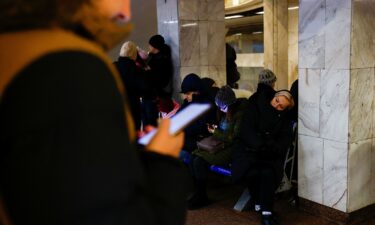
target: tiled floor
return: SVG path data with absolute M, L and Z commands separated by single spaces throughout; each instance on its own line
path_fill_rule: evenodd
M 186 225 L 260 225 L 260 218 L 258 214 L 251 211 L 237 212 L 232 209 L 236 201 L 242 193 L 242 187 L 234 186 L 227 180 L 216 180 L 219 178 L 214 176 L 209 185 L 209 196 L 213 203 L 202 209 L 190 211 L 189 210 Z M 324 220 L 301 211 L 295 205 L 291 194 L 287 194 L 278 195 L 276 201 L 275 210 L 278 214 L 281 225 L 333 225 L 337 223 Z M 375 216 L 372 220 L 365 223 L 361 223 L 361 225 L 375 225 Z

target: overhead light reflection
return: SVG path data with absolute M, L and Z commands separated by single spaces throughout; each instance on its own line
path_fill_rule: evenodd
M 242 15 L 234 15 L 230 16 L 226 16 L 225 19 L 231 19 L 245 17 Z

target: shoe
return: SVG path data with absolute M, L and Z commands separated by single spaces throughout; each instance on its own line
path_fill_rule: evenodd
M 208 205 L 209 205 L 209 201 L 207 195 L 205 194 L 199 193 L 195 193 L 188 201 L 188 209 L 190 210 L 194 210 L 202 208 Z
M 261 225 L 278 225 L 279 223 L 274 217 L 273 215 L 262 215 L 261 220 Z

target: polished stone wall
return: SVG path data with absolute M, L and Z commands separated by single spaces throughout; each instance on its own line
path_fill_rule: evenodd
M 371 204 L 375 203 L 375 162 L 375 75 L 374 71 L 375 59 L 374 41 L 375 37 L 375 1 L 369 0 L 300 0 L 299 17 L 299 151 L 299 196 L 312 201 L 346 212 L 352 212 Z
M 224 18 L 225 14 L 224 7 L 224 1 L 220 0 L 157 0 L 158 30 L 166 39 L 167 43 L 171 45 L 175 70 L 175 90 L 179 90 L 181 81 L 188 73 L 195 73 L 203 77 L 211 77 L 216 81 L 219 86 L 224 85 L 226 81 L 225 41 L 225 29 Z

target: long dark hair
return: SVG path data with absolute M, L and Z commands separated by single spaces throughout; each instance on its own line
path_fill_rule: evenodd
M 237 112 L 239 108 L 240 102 L 237 98 L 236 102 L 228 106 L 228 110 L 227 113 L 223 113 L 218 107 L 217 111 L 217 115 L 218 121 L 220 121 L 225 118 L 230 122 L 233 118 L 234 116 Z

